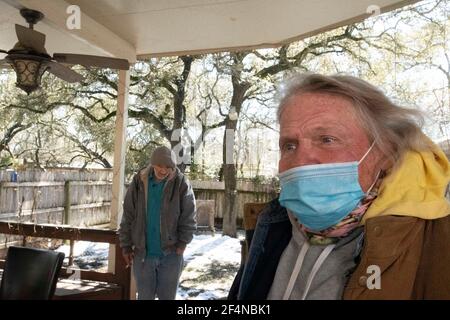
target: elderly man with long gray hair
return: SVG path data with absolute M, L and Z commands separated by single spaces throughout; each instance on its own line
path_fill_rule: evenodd
M 119 232 L 120 244 L 123 256 L 128 265 L 133 265 L 139 300 L 152 300 L 157 297 L 161 300 L 175 300 L 179 280 L 183 266 L 183 253 L 187 245 L 193 238 L 193 234 L 196 229 L 196 208 L 195 199 L 192 187 L 188 180 L 176 166 L 175 154 L 168 148 L 163 146 L 155 149 L 151 156 L 149 165 L 138 172 L 134 177 L 127 191 L 123 206 L 124 210 Z
M 421 132 L 420 125 L 422 119 L 419 112 L 396 105 L 374 86 L 357 78 L 343 75 L 327 76 L 317 74 L 295 75 L 282 87 L 278 115 L 280 130 L 279 144 L 280 148 L 279 175 L 281 190 L 279 197 L 268 204 L 259 216 L 246 263 L 238 273 L 228 296 L 232 299 L 450 299 L 450 206 L 444 195 L 450 179 L 450 164 L 444 153 Z

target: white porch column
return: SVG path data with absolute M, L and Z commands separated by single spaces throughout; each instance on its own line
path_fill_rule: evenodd
M 119 226 L 123 211 L 122 204 L 124 196 L 124 177 L 125 161 L 126 139 L 126 132 L 128 116 L 128 91 L 130 79 L 130 71 L 120 70 L 118 80 L 117 110 L 115 128 L 114 151 L 113 174 L 112 196 L 110 216 L 110 229 L 116 230 Z M 108 268 L 108 272 L 114 272 L 115 256 L 115 245 L 110 245 L 109 253 Z
M 126 132 L 128 120 L 128 102 L 130 78 L 130 71 L 119 70 L 118 84 L 117 109 L 115 129 L 114 152 L 113 177 L 112 194 L 110 221 L 110 229 L 116 230 L 119 226 L 122 216 L 123 211 L 125 162 L 126 140 Z M 114 268 L 115 262 L 115 245 L 110 245 L 109 253 L 108 272 L 115 272 Z M 136 287 L 133 272 L 131 272 L 130 297 L 131 301 L 136 299 Z
M 126 139 L 126 131 L 128 120 L 128 94 L 130 79 L 130 75 L 129 71 L 119 70 L 118 89 L 118 95 L 117 97 L 118 101 L 115 128 L 114 153 L 113 172 L 112 199 L 111 205 L 110 226 L 111 229 L 118 229 L 122 215 L 122 205 L 124 194 L 124 179 L 125 161 Z

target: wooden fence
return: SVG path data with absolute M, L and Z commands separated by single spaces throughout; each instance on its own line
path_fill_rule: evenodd
M 238 220 L 243 220 L 244 207 L 245 203 L 257 203 L 268 202 L 276 197 L 276 191 L 272 185 L 255 184 L 251 182 L 238 181 L 237 186 L 237 216 Z M 215 200 L 215 218 L 219 220 L 223 218 L 225 190 L 224 182 L 208 181 L 191 181 L 195 195 L 198 200 Z
M 68 224 L 76 226 L 89 226 L 109 223 L 109 219 L 111 199 L 112 171 L 100 169 L 92 170 L 62 169 L 49 169 L 45 171 L 37 170 L 29 170 L 17 171 L 17 179 L 12 178 L 14 173 L 9 171 L 0 171 L 0 220 L 29 221 L 39 223 Z
M 86 170 L 50 168 L 45 171 L 37 170 L 23 170 L 17 172 L 17 177 L 13 177 L 14 173 L 10 171 L 0 171 L 0 220 L 58 224 L 67 224 L 84 227 L 109 223 L 110 217 L 110 209 L 112 194 L 112 169 L 98 169 Z M 243 208 L 245 203 L 264 202 L 270 201 L 275 196 L 274 189 L 271 185 L 260 185 L 249 182 L 243 182 L 239 181 L 237 185 L 237 212 L 238 219 L 243 219 Z M 197 200 L 215 200 L 215 218 L 220 220 L 223 216 L 223 206 L 225 193 L 224 182 L 208 181 L 191 181 Z

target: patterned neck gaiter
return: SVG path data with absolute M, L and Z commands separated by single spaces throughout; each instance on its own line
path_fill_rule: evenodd
M 382 170 L 378 176 L 377 181 L 376 181 L 366 197 L 362 199 L 356 208 L 337 224 L 325 230 L 318 232 L 313 231 L 298 223 L 299 229 L 308 237 L 310 244 L 328 245 L 337 242 L 341 238 L 345 237 L 352 231 L 359 226 L 360 222 L 368 208 L 378 195 L 378 190 L 385 175 L 385 174 Z

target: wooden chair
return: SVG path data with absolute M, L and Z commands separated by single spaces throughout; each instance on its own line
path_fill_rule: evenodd
M 228 298 L 230 300 L 236 300 L 240 282 L 241 277 L 244 269 L 248 254 L 249 249 L 257 223 L 258 217 L 261 213 L 267 203 L 245 203 L 244 206 L 244 218 L 245 240 L 241 241 L 241 261 L 239 270 L 235 278 L 229 291 Z
M 241 266 L 245 263 L 250 245 L 253 237 L 254 231 L 256 227 L 257 221 L 259 215 L 263 209 L 268 203 L 244 203 L 244 220 L 245 240 L 241 242 Z

